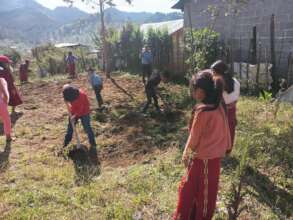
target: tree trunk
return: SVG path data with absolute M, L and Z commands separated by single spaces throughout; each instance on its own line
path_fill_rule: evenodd
M 101 30 L 102 46 L 103 68 L 103 72 L 104 70 L 107 76 L 108 76 L 109 72 L 108 63 L 108 55 L 107 38 L 107 33 L 105 24 L 104 13 L 104 0 L 99 0 L 100 12 L 101 26 Z
M 105 16 L 104 12 L 105 0 L 99 0 L 100 11 L 101 25 L 101 29 L 102 47 L 103 54 L 102 52 L 103 58 L 103 70 L 105 73 L 107 78 L 110 79 L 113 84 L 121 91 L 133 100 L 134 100 L 133 96 L 130 94 L 115 81 L 116 80 L 112 78 L 110 74 L 110 68 L 109 53 L 109 49 L 107 39 L 107 31 L 105 23 Z

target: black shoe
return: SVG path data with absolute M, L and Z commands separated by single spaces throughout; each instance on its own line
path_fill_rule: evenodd
M 6 138 L 6 143 L 8 144 L 12 142 L 12 138 L 10 137 L 8 138 Z
M 98 154 L 97 156 L 97 151 L 96 147 L 91 147 L 89 150 L 89 157 L 91 161 L 94 165 L 99 165 Z
M 160 108 L 157 108 L 156 111 L 158 114 L 161 114 L 162 112 Z

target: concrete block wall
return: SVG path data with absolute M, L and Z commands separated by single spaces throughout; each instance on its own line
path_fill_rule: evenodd
M 275 14 L 275 34 L 276 44 L 277 68 L 279 74 L 285 76 L 288 70 L 288 57 L 290 52 L 293 52 L 293 0 L 249 0 L 248 4 L 239 7 L 240 12 L 236 15 L 231 15 L 225 16 L 225 13 L 228 11 L 222 0 L 191 0 L 191 2 L 185 4 L 184 12 L 185 20 L 185 27 L 190 27 L 190 21 L 191 19 L 191 24 L 194 29 L 207 27 L 208 25 L 221 34 L 221 38 L 224 42 L 228 42 L 232 45 L 235 61 L 247 61 L 249 52 L 248 51 L 253 32 L 253 27 L 256 26 L 257 32 L 257 42 L 261 43 L 262 50 L 261 55 L 263 61 L 265 61 L 265 49 L 267 55 L 266 59 L 270 60 L 270 23 L 272 14 Z M 211 5 L 216 6 L 220 12 L 218 16 L 213 19 L 212 20 L 210 12 L 206 9 Z M 240 51 L 240 38 L 241 42 L 241 54 Z

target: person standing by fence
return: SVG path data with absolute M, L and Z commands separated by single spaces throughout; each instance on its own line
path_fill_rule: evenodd
M 149 79 L 152 73 L 152 69 L 153 57 L 152 53 L 150 49 L 150 47 L 146 46 L 148 47 L 146 47 L 142 49 L 141 58 L 143 79 L 144 86 Z M 147 77 L 147 80 L 146 79 Z
M 24 63 L 20 65 L 19 74 L 19 78 L 21 83 L 25 83 L 28 82 L 28 78 L 29 66 L 30 62 L 29 60 L 25 60 L 25 63 Z
M 76 56 L 75 57 L 71 51 L 68 54 L 68 55 L 65 60 L 66 60 L 67 68 L 68 73 L 69 71 L 70 78 L 77 78 L 76 69 L 76 62 L 78 59 Z

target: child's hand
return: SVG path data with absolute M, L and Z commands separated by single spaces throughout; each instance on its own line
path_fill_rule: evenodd
M 70 118 L 71 121 L 74 122 L 75 122 L 76 118 L 75 114 L 74 116 L 73 114 Z
M 182 161 L 186 169 L 187 167 L 188 169 L 189 164 L 189 160 L 190 162 L 188 155 L 184 152 L 182 157 Z

